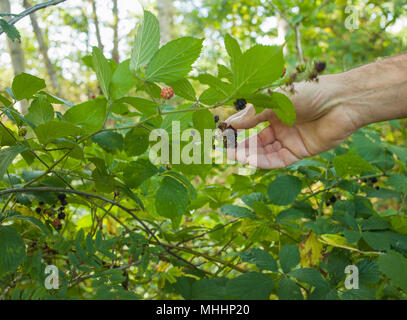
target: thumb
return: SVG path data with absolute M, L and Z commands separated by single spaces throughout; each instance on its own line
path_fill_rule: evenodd
M 255 127 L 258 123 L 264 122 L 272 118 L 274 112 L 270 109 L 267 109 L 256 115 L 255 107 L 251 104 L 247 104 L 247 107 L 243 110 L 229 117 L 225 122 L 227 126 L 231 126 L 235 129 L 247 129 Z

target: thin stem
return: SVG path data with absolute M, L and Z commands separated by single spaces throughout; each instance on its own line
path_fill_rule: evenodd
M 65 1 L 67 0 L 55 0 L 51 1 L 35 5 L 23 11 L 14 18 L 7 23 L 13 25 L 26 16 L 27 16 L 34 12 L 47 7 L 49 6 L 56 5 Z M 0 35 L 5 31 L 2 31 L 4 30 L 0 31 Z

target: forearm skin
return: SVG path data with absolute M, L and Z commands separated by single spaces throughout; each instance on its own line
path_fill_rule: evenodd
M 336 75 L 326 76 L 331 78 L 328 82 L 334 81 L 337 84 L 332 94 L 332 99 L 331 104 L 341 105 L 350 110 L 353 114 L 357 115 L 355 120 L 359 127 L 361 127 L 371 123 L 396 119 L 407 118 L 407 54 L 385 59 Z

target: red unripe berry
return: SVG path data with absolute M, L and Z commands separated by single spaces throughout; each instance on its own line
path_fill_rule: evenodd
M 93 93 L 90 98 L 93 99 L 97 98 L 96 97 L 95 93 L 94 95 Z
M 169 99 L 173 97 L 174 95 L 174 90 L 170 87 L 169 86 L 167 87 L 162 88 L 161 93 L 162 98 L 167 99 Z
M 61 220 L 58 218 L 54 220 L 53 221 L 52 223 L 54 227 L 58 229 L 61 225 Z

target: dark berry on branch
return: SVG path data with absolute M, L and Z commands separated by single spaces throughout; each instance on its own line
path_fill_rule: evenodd
M 66 199 L 66 194 L 58 194 L 58 198 L 61 202 L 62 201 Z
M 373 184 L 378 182 L 377 178 L 375 177 L 371 177 L 373 178 L 369 178 L 369 182 L 371 182 Z
M 41 212 L 41 208 L 39 207 L 38 206 L 35 210 L 37 214 L 40 214 Z
M 60 202 L 62 206 L 66 206 L 68 204 L 66 200 L 61 200 Z
M 42 202 L 41 200 L 39 203 L 39 206 L 43 206 L 44 204 L 43 200 Z
M 219 116 L 217 115 L 215 115 L 214 118 L 215 123 L 217 123 L 219 120 Z
M 237 99 L 234 103 L 234 105 L 237 111 L 239 111 L 245 109 L 245 108 L 247 104 L 246 100 L 244 99 Z
M 334 196 L 331 196 L 329 200 L 332 204 L 336 202 L 337 200 L 336 196 L 332 195 Z
M 315 71 L 319 74 L 323 72 L 324 71 L 326 67 L 326 63 L 322 61 L 316 61 L 318 62 L 314 62 L 314 67 Z
M 60 212 L 58 215 L 58 219 L 62 220 L 65 219 L 66 215 L 64 212 Z

